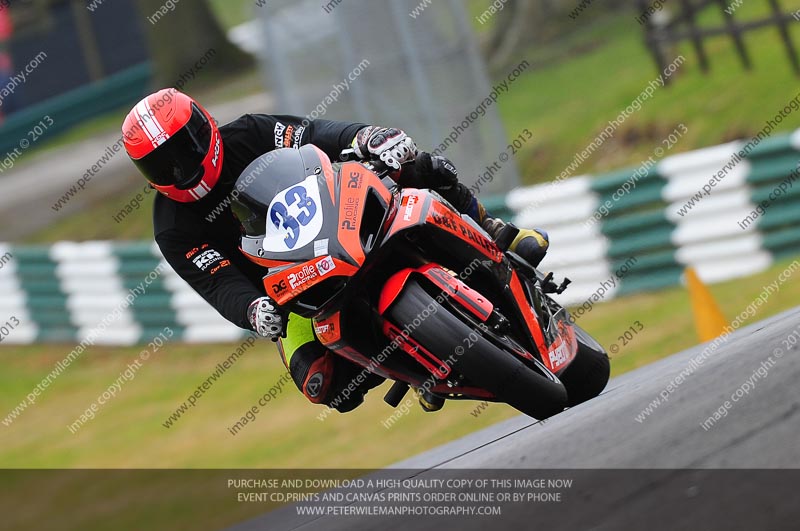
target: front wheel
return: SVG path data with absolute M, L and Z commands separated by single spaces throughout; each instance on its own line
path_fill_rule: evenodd
M 474 331 L 473 327 L 464 322 L 436 300 L 415 279 L 411 278 L 389 311 L 388 316 L 401 329 L 406 323 L 421 322 L 409 333 L 413 339 L 438 357 L 445 359 L 454 353 L 458 356 L 452 367 L 473 384 L 490 392 L 498 399 L 536 419 L 545 419 L 562 411 L 567 406 L 567 390 L 557 378 L 543 375 L 524 364 L 512 353 L 505 351 Z M 420 318 L 424 308 L 436 308 L 427 318 Z M 471 336 L 478 340 L 464 342 Z
M 578 346 L 576 356 L 570 364 L 559 377 L 567 389 L 569 406 L 571 407 L 594 398 L 602 392 L 608 382 L 610 374 L 610 359 L 601 345 L 578 325 L 573 324 L 575 330 Z

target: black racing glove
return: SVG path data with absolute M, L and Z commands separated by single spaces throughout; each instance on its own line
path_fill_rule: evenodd
M 417 186 L 437 190 L 449 190 L 458 183 L 458 171 L 452 162 L 444 157 L 435 155 L 425 152 L 421 152 L 416 156 L 415 167 L 416 178 L 422 186 Z
M 404 170 L 400 178 L 399 183 L 402 187 L 427 188 L 434 190 L 450 203 L 460 212 L 468 215 L 480 223 L 486 218 L 487 212 L 470 189 L 458 180 L 458 172 L 454 164 L 447 158 L 420 151 L 414 164 L 408 166 L 408 170 Z

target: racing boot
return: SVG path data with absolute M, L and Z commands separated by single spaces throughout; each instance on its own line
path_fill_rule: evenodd
M 545 256 L 549 245 L 549 237 L 546 231 L 539 229 L 519 229 L 519 232 L 511 244 L 509 250 L 517 254 L 535 267 L 539 265 Z M 500 219 L 487 216 L 480 222 L 483 229 L 496 240 L 507 223 Z
M 445 404 L 445 399 L 433 393 L 429 390 L 421 388 L 416 389 L 416 390 L 421 408 L 426 412 L 433 412 L 441 410 Z

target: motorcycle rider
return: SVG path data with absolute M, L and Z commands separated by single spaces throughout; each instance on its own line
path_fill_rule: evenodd
M 221 128 L 198 102 L 176 89 L 163 89 L 142 99 L 125 118 L 122 129 L 126 151 L 138 169 L 158 192 L 154 202 L 154 237 L 165 259 L 179 276 L 230 322 L 278 342 L 282 358 L 297 386 L 311 402 L 324 404 L 346 413 L 360 404 L 366 391 L 383 381 L 374 374 L 346 399 L 338 395 L 364 369 L 331 352 L 316 340 L 311 321 L 296 315 L 286 316 L 266 294 L 262 286 L 263 269 L 246 259 L 238 248 L 241 229 L 231 210 L 231 193 L 240 174 L 252 161 L 267 152 L 281 148 L 295 148 L 314 143 L 335 162 L 343 150 L 351 147 L 360 160 L 379 159 L 395 170 L 418 157 L 415 141 L 399 129 L 319 119 L 311 121 L 288 115 L 247 114 Z M 488 215 L 467 186 L 458 181 L 455 168 L 446 158 L 420 154 L 414 172 L 400 173 L 399 185 L 434 189 L 461 212 L 470 215 L 495 238 L 505 223 Z M 548 236 L 543 231 L 521 230 L 510 248 L 537 265 L 548 248 Z M 432 396 L 419 396 L 424 410 L 438 410 L 442 405 Z

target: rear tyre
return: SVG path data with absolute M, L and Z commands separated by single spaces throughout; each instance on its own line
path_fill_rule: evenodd
M 600 344 L 586 332 L 577 325 L 573 325 L 575 329 L 578 345 L 578 351 L 575 358 L 559 377 L 567 390 L 568 398 L 568 405 L 571 407 L 591 399 L 599 395 L 606 386 L 610 375 L 610 360 L 607 354 Z
M 416 281 L 411 278 L 390 310 L 388 316 L 397 326 L 402 327 L 412 323 L 420 325 L 408 328 L 412 338 L 441 359 L 446 359 L 453 354 L 457 357 L 452 367 L 475 385 L 490 391 L 498 399 L 536 419 L 545 419 L 562 411 L 567 404 L 567 391 L 558 379 L 554 381 L 523 364 L 515 355 L 500 348 L 478 334 L 469 326 L 436 300 Z M 426 308 L 436 309 L 426 318 L 422 318 L 421 313 Z M 477 340 L 464 342 L 470 335 Z

